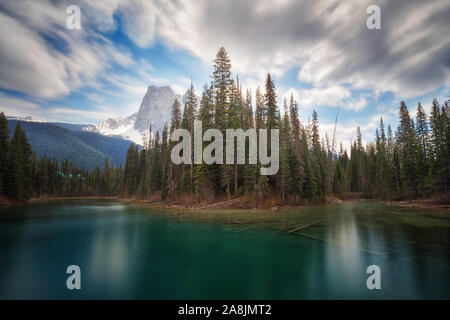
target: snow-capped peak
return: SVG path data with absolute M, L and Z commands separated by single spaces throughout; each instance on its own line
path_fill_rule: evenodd
M 92 131 L 109 136 L 120 136 L 141 145 L 144 143 L 144 136 L 147 140 L 149 136 L 149 129 L 151 124 L 153 131 L 162 130 L 165 123 L 170 121 L 171 111 L 171 107 L 176 97 L 182 102 L 183 98 L 177 94 L 168 86 L 159 86 L 150 85 L 141 103 L 138 112 L 131 115 L 125 118 L 121 117 L 115 119 L 111 118 L 101 122 L 93 128 L 85 128 L 82 130 Z

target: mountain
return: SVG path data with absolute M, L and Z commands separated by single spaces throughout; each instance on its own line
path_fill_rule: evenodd
M 75 132 L 82 131 L 88 131 L 95 132 L 95 126 L 90 124 L 75 124 L 56 122 L 51 122 L 51 124 L 53 124 L 71 131 L 77 131 Z
M 135 113 L 125 118 L 120 117 L 115 119 L 110 118 L 100 123 L 95 126 L 86 126 L 82 131 L 88 131 L 97 133 L 103 135 L 113 137 L 118 137 L 135 142 L 137 144 L 142 144 L 143 140 L 143 135 L 144 134 L 133 128 L 137 118 L 137 113 Z
M 116 166 L 124 164 L 127 150 L 131 142 L 141 145 L 144 137 L 149 135 L 149 128 L 151 124 L 153 130 L 162 130 L 165 123 L 170 123 L 171 107 L 177 97 L 183 105 L 188 93 L 183 96 L 177 94 L 168 86 L 160 86 L 150 85 L 147 90 L 141 102 L 138 112 L 134 113 L 127 117 L 110 118 L 95 125 L 85 124 L 73 124 L 47 121 L 30 117 L 7 117 L 9 128 L 12 134 L 19 120 L 26 133 L 32 147 L 36 152 L 38 157 L 47 156 L 61 161 L 67 159 L 74 163 L 81 168 L 92 169 L 98 166 L 103 167 L 105 158 L 109 158 L 111 163 Z
M 76 164 L 78 167 L 92 170 L 97 166 L 103 168 L 106 157 L 116 166 L 125 163 L 126 153 L 131 142 L 117 137 L 109 137 L 96 133 L 82 130 L 89 126 L 81 125 L 61 124 L 40 122 L 20 121 L 21 126 L 25 131 L 32 148 L 37 154 L 38 158 L 45 156 L 62 161 L 66 159 Z M 8 120 L 8 126 L 12 135 L 19 120 Z
M 165 122 L 170 119 L 171 107 L 175 99 L 178 98 L 181 102 L 182 98 L 178 95 L 168 86 L 157 87 L 155 86 L 149 86 L 140 106 L 134 128 L 141 132 L 149 129 L 150 124 L 159 130 L 163 128 Z
M 76 124 L 57 122 L 47 122 L 46 120 L 29 116 L 24 117 L 16 116 L 6 116 L 7 121 L 8 120 L 15 120 L 23 122 L 33 122 L 48 123 L 53 124 L 71 131 L 90 131 L 95 132 L 96 130 L 95 126 L 90 124 Z
M 170 122 L 171 112 L 171 106 L 177 97 L 182 103 L 187 95 L 182 96 L 178 95 L 168 86 L 149 86 L 137 112 L 125 118 L 110 118 L 100 123 L 93 127 L 87 127 L 82 130 L 93 132 L 108 136 L 118 136 L 132 141 L 138 144 L 142 144 L 144 135 L 148 135 L 150 124 L 153 130 L 162 130 L 165 122 Z

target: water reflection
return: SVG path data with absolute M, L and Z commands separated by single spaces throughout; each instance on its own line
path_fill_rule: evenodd
M 177 220 L 157 213 L 149 213 L 136 208 L 109 203 L 79 203 L 31 206 L 13 210 L 14 218 L 0 218 L 0 298 L 133 298 L 166 299 L 306 299 L 449 298 L 449 246 L 448 242 L 449 220 L 413 214 L 374 203 L 356 203 L 335 207 L 307 209 L 312 222 L 321 218 L 321 222 L 294 235 L 266 229 L 257 225 L 241 230 L 235 227 Z M 71 264 L 80 265 L 82 272 L 82 290 L 77 292 L 65 289 L 65 268 Z M 372 264 L 380 265 L 382 273 L 382 291 L 369 291 L 366 286 L 366 267 Z M 278 215 L 281 223 L 289 226 L 290 215 L 283 212 Z M 9 212 L 9 208 L 0 210 L 1 217 Z

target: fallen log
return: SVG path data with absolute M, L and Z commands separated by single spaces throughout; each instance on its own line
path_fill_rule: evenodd
M 322 219 L 320 220 L 319 220 L 315 222 L 305 225 L 304 225 L 300 227 L 298 227 L 287 232 L 288 234 L 304 229 L 316 224 L 324 220 Z
M 235 203 L 239 202 L 240 200 L 240 198 L 235 199 L 229 200 L 222 202 L 216 203 L 201 207 L 194 207 L 193 209 L 197 210 L 198 209 L 209 209 L 219 207 L 226 207 Z

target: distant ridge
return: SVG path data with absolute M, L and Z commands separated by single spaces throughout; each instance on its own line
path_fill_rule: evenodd
M 126 153 L 131 141 L 126 140 L 116 137 L 108 137 L 93 132 L 83 131 L 84 125 L 77 125 L 24 121 L 20 121 L 20 125 L 25 131 L 32 148 L 36 153 L 39 158 L 45 155 L 50 158 L 62 161 L 67 159 L 75 164 L 79 167 L 91 170 L 98 166 L 103 169 L 106 157 L 110 163 L 118 166 L 125 163 Z M 19 120 L 8 120 L 8 125 L 11 136 Z M 73 129 L 71 130 L 64 127 L 66 127 Z
M 110 118 L 103 121 L 95 125 L 89 124 L 74 124 L 58 122 L 47 122 L 42 119 L 38 119 L 30 116 L 24 117 L 6 116 L 9 121 L 18 121 L 30 123 L 37 123 L 57 126 L 70 132 L 72 132 L 71 136 L 79 136 L 80 132 L 84 132 L 88 136 L 93 133 L 103 136 L 121 139 L 131 141 L 138 145 L 142 145 L 144 136 L 149 137 L 149 128 L 151 124 L 153 131 L 162 130 L 165 123 L 170 123 L 171 112 L 171 108 L 175 99 L 179 100 L 184 108 L 184 101 L 187 96 L 188 91 L 182 96 L 174 92 L 170 86 L 162 86 L 150 85 L 147 89 L 146 93 L 143 97 L 138 111 L 126 117 Z M 103 153 L 102 157 L 108 156 Z

